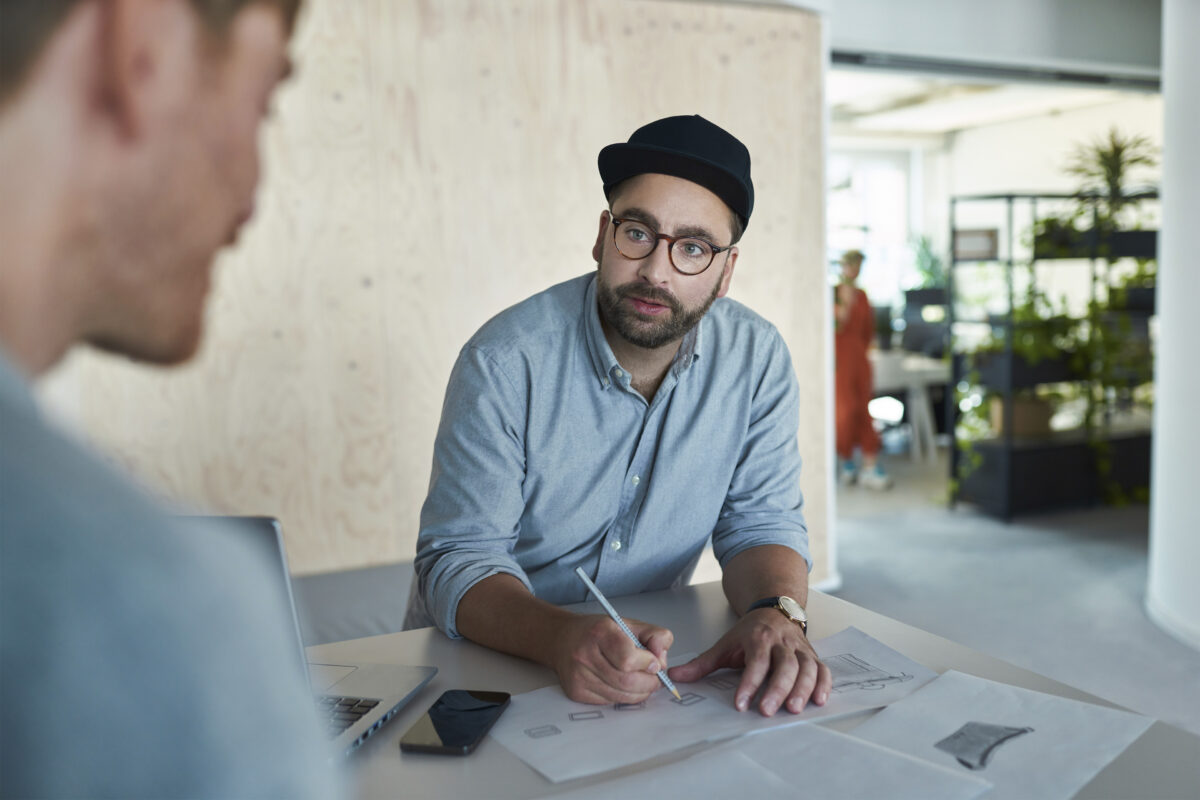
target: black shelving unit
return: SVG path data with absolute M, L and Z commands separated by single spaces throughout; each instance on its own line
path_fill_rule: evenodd
M 953 437 L 950 460 L 951 504 L 961 500 L 973 503 L 985 513 L 1007 520 L 1019 514 L 1098 504 L 1104 496 L 1104 481 L 1130 491 L 1149 484 L 1150 434 L 1148 429 L 1119 430 L 1108 424 L 1089 432 L 1083 429 L 1020 437 L 1014 430 L 1015 392 L 1045 384 L 1093 381 L 1090 369 L 1066 352 L 1031 364 L 1014 349 L 1014 338 L 1019 328 L 1012 317 L 1015 305 L 1014 268 L 1032 263 L 1065 258 L 1086 258 L 1090 263 L 1092 301 L 1096 299 L 1097 276 L 1104 258 L 1155 258 L 1156 231 L 1122 231 L 1101 237 L 1094 228 L 1068 243 L 1032 241 L 1027 258 L 1017 258 L 1016 210 L 1023 204 L 1031 222 L 1038 218 L 1038 205 L 1079 199 L 1075 194 L 1016 194 L 960 195 L 951 199 L 947 318 L 950 334 L 951 382 L 946 401 L 947 426 Z M 1002 426 L 998 436 L 972 441 L 974 467 L 960 476 L 962 460 L 957 426 L 961 416 L 955 389 L 968 374 L 967 356 L 956 347 L 955 326 L 957 320 L 956 271 L 978 263 L 1003 266 L 1007 298 L 1006 313 L 967 321 L 988 324 L 994 332 L 1003 332 L 1003 348 L 997 352 L 975 355 L 975 383 L 1003 401 Z M 991 258 L 959 258 L 956 249 L 958 210 L 963 203 L 986 203 L 1001 205 L 1005 226 Z M 1131 292 L 1124 311 L 1133 319 L 1134 335 L 1144 332 L 1153 309 L 1152 294 Z M 1100 449 L 1111 466 L 1102 479 L 1097 460 Z M 1157 197 L 1147 192 L 1142 198 Z

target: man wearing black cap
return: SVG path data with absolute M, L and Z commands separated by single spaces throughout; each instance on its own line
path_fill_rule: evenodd
M 805 600 L 809 557 L 799 484 L 797 383 L 786 346 L 771 324 L 726 296 L 738 257 L 737 243 L 754 209 L 749 152 L 735 137 L 699 116 L 678 116 L 652 122 L 599 154 L 607 204 L 592 251 L 598 270 L 544 291 L 491 319 L 463 348 L 450 379 L 436 442 L 429 494 L 423 508 L 407 627 L 435 624 L 448 633 L 555 668 L 568 696 L 583 703 L 640 702 L 660 686 L 655 674 L 666 663 L 672 632 L 644 622 L 628 621 L 647 650 L 636 649 L 607 616 L 574 614 L 557 607 L 588 596 L 573 570 L 580 566 L 612 597 L 665 588 L 687 579 L 711 536 L 728 600 L 742 619 L 707 652 L 669 671 L 672 679 L 691 682 L 720 667 L 745 667 L 735 702 L 744 711 L 761 686 L 760 713 L 799 712 L 809 700 L 824 704 L 832 680 L 806 640 Z

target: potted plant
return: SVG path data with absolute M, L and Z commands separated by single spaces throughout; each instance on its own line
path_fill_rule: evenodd
M 1152 231 L 1142 230 L 1136 213 L 1144 200 L 1157 195 L 1152 189 L 1134 187 L 1129 184 L 1133 170 L 1157 166 L 1156 149 L 1147 137 L 1137 135 L 1125 136 L 1114 126 L 1102 140 L 1077 146 L 1064 172 L 1080 179 L 1075 206 L 1064 214 L 1045 217 L 1036 221 L 1034 228 L 1034 253 L 1036 258 L 1154 258 L 1157 235 Z

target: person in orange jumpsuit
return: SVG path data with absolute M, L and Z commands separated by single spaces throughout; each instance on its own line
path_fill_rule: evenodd
M 836 289 L 835 302 L 836 449 L 839 461 L 839 481 L 848 485 L 856 482 L 873 489 L 885 489 L 891 487 L 891 480 L 877 459 L 881 444 L 867 407 L 873 395 L 873 378 L 868 353 L 874 334 L 873 313 L 866 293 L 855 285 L 864 257 L 859 250 L 850 250 L 844 254 L 841 262 L 842 278 Z M 854 459 L 854 452 L 857 447 L 862 455 L 861 471 Z

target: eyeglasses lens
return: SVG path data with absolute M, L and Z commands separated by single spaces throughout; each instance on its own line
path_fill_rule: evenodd
M 622 220 L 616 229 L 614 238 L 618 251 L 627 258 L 640 259 L 649 256 L 657 245 L 660 235 L 646 225 L 634 221 Z M 670 243 L 669 253 L 672 264 L 681 272 L 688 274 L 694 274 L 704 271 L 712 261 L 714 253 L 711 245 L 701 239 L 691 238 L 683 238 Z

